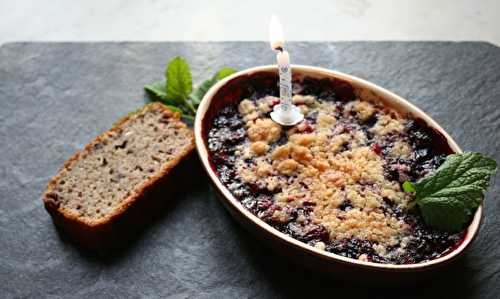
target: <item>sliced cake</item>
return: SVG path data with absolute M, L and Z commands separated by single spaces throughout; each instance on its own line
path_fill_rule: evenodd
M 122 119 L 110 130 L 100 135 L 87 145 L 82 151 L 77 153 L 67 161 L 57 175 L 50 180 L 43 196 L 45 207 L 51 215 L 56 225 L 73 239 L 85 247 L 98 249 L 109 247 L 111 242 L 119 234 L 128 232 L 119 231 L 118 225 L 126 222 L 130 210 L 135 210 L 133 214 L 148 217 L 146 211 L 141 211 L 140 206 L 147 206 L 148 194 L 160 180 L 168 175 L 177 164 L 194 149 L 194 139 L 192 131 L 180 119 L 180 114 L 172 112 L 161 103 L 151 103 L 137 112 Z

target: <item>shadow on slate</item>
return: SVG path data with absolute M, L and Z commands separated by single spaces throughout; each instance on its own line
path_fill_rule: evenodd
M 0 297 L 73 298 L 91 297 L 120 298 L 158 297 L 165 298 L 238 298 L 242 297 L 281 298 L 381 297 L 386 298 L 500 298 L 500 246 L 498 236 L 500 203 L 497 195 L 500 191 L 498 176 L 486 200 L 484 221 L 479 236 L 463 258 L 444 270 L 436 279 L 413 287 L 376 288 L 330 280 L 272 252 L 251 236 L 232 219 L 215 197 L 201 168 L 191 165 L 175 186 L 175 198 L 171 198 L 158 219 L 125 247 L 104 256 L 81 250 L 61 240 L 42 204 L 40 196 L 48 179 L 55 174 L 64 161 L 99 133 L 109 128 L 116 119 L 144 104 L 143 85 L 162 78 L 165 62 L 180 54 L 191 63 L 195 82 L 199 82 L 224 65 L 240 69 L 274 62 L 274 55 L 265 43 L 14 43 L 0 46 L 0 236 Z M 412 101 L 438 121 L 464 149 L 483 152 L 500 160 L 500 49 L 487 43 L 413 42 L 357 42 L 319 43 L 300 42 L 289 44 L 293 63 L 315 65 L 347 72 L 379 84 Z M 199 163 L 195 157 L 189 163 Z

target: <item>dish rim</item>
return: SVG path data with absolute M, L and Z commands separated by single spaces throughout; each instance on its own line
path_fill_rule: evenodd
M 273 236 L 310 254 L 333 261 L 374 270 L 385 270 L 403 272 L 409 271 L 426 270 L 450 261 L 460 256 L 473 240 L 477 233 L 481 222 L 483 203 L 478 208 L 471 223 L 466 229 L 464 238 L 460 244 L 450 252 L 438 258 L 420 263 L 398 265 L 394 264 L 385 264 L 359 260 L 346 257 L 318 249 L 279 231 L 256 216 L 245 208 L 241 204 L 221 182 L 210 164 L 208 151 L 203 136 L 203 121 L 214 96 L 224 85 L 236 78 L 261 72 L 277 72 L 277 65 L 265 65 L 246 69 L 235 73 L 218 82 L 208 90 L 199 105 L 194 124 L 196 148 L 202 164 L 213 183 L 226 201 L 260 229 Z M 423 111 L 405 99 L 390 91 L 371 82 L 349 74 L 324 68 L 304 65 L 291 65 L 292 69 L 304 75 L 309 75 L 324 78 L 336 78 L 346 81 L 359 88 L 375 92 L 377 96 L 395 105 L 414 116 L 420 118 L 443 135 L 454 152 L 461 153 L 461 149 L 453 139 L 439 124 Z

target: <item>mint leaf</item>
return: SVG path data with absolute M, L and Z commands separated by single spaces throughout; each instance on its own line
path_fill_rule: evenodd
M 228 67 L 225 67 L 220 70 L 210 79 L 205 80 L 201 85 L 197 87 L 193 93 L 192 93 L 190 97 L 192 101 L 195 106 L 199 105 L 199 104 L 206 93 L 216 82 L 236 72 L 237 71 L 233 69 Z
M 424 221 L 432 227 L 442 231 L 455 232 L 461 231 L 473 216 L 465 206 L 463 202 L 459 200 L 447 198 L 443 198 L 437 199 L 433 198 L 432 200 L 428 199 L 417 202 L 424 218 Z
M 206 93 L 217 81 L 214 77 L 210 79 L 206 80 L 199 86 L 195 90 L 191 95 L 192 102 L 197 106 L 199 104 Z
M 158 81 L 160 82 L 155 82 L 151 84 L 145 85 L 144 88 L 147 92 L 156 97 L 162 100 L 166 100 L 167 99 L 166 86 L 166 81 Z
M 405 181 L 402 185 L 404 191 L 408 193 L 415 192 L 415 188 L 413 184 L 411 182 L 407 181 Z
M 461 230 L 471 219 L 484 198 L 484 194 L 489 185 L 491 176 L 496 172 L 497 164 L 493 159 L 486 157 L 479 153 L 470 152 L 466 152 L 461 154 L 455 154 L 448 156 L 446 160 L 439 168 L 416 183 L 412 185 L 416 192 L 416 202 L 420 209 L 426 223 L 434 228 L 451 232 L 456 232 Z
M 217 81 L 221 80 L 226 77 L 231 75 L 232 74 L 236 72 L 236 70 L 228 67 L 224 67 L 216 73 L 215 78 Z
M 166 97 L 170 100 L 180 105 L 187 105 L 187 99 L 189 95 L 192 91 L 192 78 L 189 66 L 185 60 L 181 57 L 177 57 L 170 61 L 167 67 L 165 75 L 167 80 L 166 93 Z

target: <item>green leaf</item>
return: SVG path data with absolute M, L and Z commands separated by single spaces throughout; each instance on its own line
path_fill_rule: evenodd
M 187 99 L 189 95 L 192 91 L 192 78 L 189 66 L 185 60 L 181 57 L 177 57 L 172 60 L 169 63 L 166 70 L 166 78 L 167 82 L 166 91 L 166 97 L 170 100 L 177 104 L 182 105 L 187 105 Z
M 216 82 L 217 82 L 214 77 L 210 79 L 206 80 L 199 86 L 195 90 L 191 95 L 190 97 L 192 100 L 193 104 L 198 105 L 200 105 L 199 104 L 206 93 Z
M 159 81 L 151 84 L 145 85 L 144 88 L 149 94 L 160 99 L 165 100 L 167 99 L 166 86 L 166 81 Z
M 469 152 L 461 154 L 456 154 L 448 156 L 445 162 L 436 170 L 413 185 L 416 192 L 416 202 L 420 209 L 427 224 L 437 229 L 453 232 L 460 231 L 471 219 L 484 198 L 484 194 L 489 185 L 491 176 L 496 172 L 497 164 L 493 159 L 486 157 L 479 153 Z
M 192 101 L 195 106 L 199 105 L 199 104 L 206 93 L 216 82 L 236 72 L 237 71 L 233 69 L 228 67 L 225 67 L 220 70 L 210 79 L 205 80 L 202 84 L 197 87 L 190 97 Z
M 216 73 L 215 77 L 216 81 L 222 80 L 224 78 L 231 75 L 236 72 L 236 70 L 232 68 L 226 67 L 224 67 Z
M 459 200 L 447 198 L 435 198 L 431 199 L 423 200 L 418 203 L 425 222 L 434 228 L 439 230 L 451 232 L 458 232 L 469 222 L 471 215 L 465 207 L 463 202 Z
M 404 191 L 408 193 L 415 192 L 415 188 L 413 184 L 411 182 L 407 181 L 405 181 L 402 185 Z

